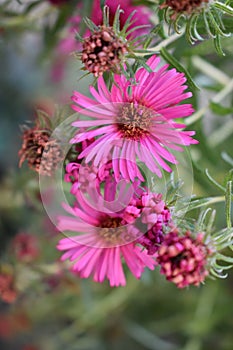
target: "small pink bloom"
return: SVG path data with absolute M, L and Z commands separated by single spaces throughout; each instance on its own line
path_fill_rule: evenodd
M 183 288 L 189 285 L 193 285 L 197 286 L 204 281 L 206 277 L 209 273 L 207 267 L 209 255 L 212 253 L 204 243 L 202 234 L 198 234 L 196 238 L 192 238 L 190 232 L 186 232 L 184 236 L 179 236 L 178 232 L 174 230 L 165 236 L 163 241 L 156 254 L 156 261 L 161 267 L 161 273 L 165 275 L 166 279 L 176 284 L 178 288 Z
M 150 193 L 152 194 L 146 194 L 142 197 L 142 201 L 143 207 L 141 217 L 142 222 L 147 224 L 149 230 L 145 234 L 138 239 L 138 242 L 148 250 L 148 255 L 154 255 L 163 241 L 164 237 L 164 229 L 167 227 L 172 225 L 171 214 L 169 209 L 165 203 L 162 199 L 162 195 L 160 194 Z
M 98 90 L 91 86 L 90 91 L 94 99 L 88 98 L 75 90 L 72 97 L 73 103 L 72 108 L 83 116 L 89 116 L 88 120 L 78 120 L 72 124 L 79 128 L 84 128 L 70 142 L 76 143 L 93 138 L 97 139 L 79 155 L 79 159 L 84 158 L 86 163 L 93 161 L 94 166 L 98 167 L 102 159 L 111 156 L 116 179 L 123 178 L 134 181 L 136 177 L 143 179 L 137 164 L 137 159 L 142 162 L 154 173 L 158 176 L 162 176 L 161 168 L 169 172 L 173 171 L 166 162 L 175 164 L 177 161 L 171 150 L 183 151 L 181 146 L 187 146 L 198 142 L 192 138 L 194 131 L 181 131 L 186 125 L 176 123 L 174 119 L 189 116 L 194 111 L 191 104 L 179 104 L 184 100 L 192 96 L 191 92 L 184 92 L 188 86 L 184 85 L 186 79 L 183 73 L 179 73 L 175 69 L 167 70 L 168 64 L 158 69 L 160 59 L 154 55 L 146 62 L 154 72 L 149 73 L 145 68 L 140 68 L 135 75 L 136 84 L 131 82 L 122 75 L 114 75 L 115 83 L 109 91 L 103 78 L 99 77 L 97 82 Z
M 102 282 L 107 278 L 112 286 L 126 285 L 126 281 L 122 263 L 122 257 L 132 273 L 136 278 L 140 278 L 146 266 L 153 271 L 155 263 L 153 257 L 149 256 L 146 250 L 137 245 L 137 238 L 144 234 L 143 229 L 147 231 L 147 225 L 140 220 L 140 214 L 142 214 L 142 196 L 134 192 L 132 197 L 132 189 L 126 189 L 125 184 L 122 182 L 118 193 L 116 182 L 109 179 L 105 182 L 104 189 L 104 195 L 102 198 L 97 191 L 97 196 L 90 191 L 92 194 L 92 202 L 88 202 L 81 191 L 77 189 L 76 196 L 76 201 L 73 207 L 65 205 L 64 208 L 72 215 L 71 217 L 65 216 L 59 217 L 58 227 L 62 231 L 76 232 L 80 234 L 60 240 L 57 248 L 65 252 L 62 257 L 63 261 L 69 259 L 73 264 L 73 271 L 79 274 L 80 278 L 87 278 L 92 274 L 96 282 Z M 115 200 L 118 194 L 120 201 Z

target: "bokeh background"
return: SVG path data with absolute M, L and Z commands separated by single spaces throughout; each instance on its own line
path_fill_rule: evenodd
M 58 48 L 59 42 L 69 31 L 69 17 L 75 13 L 82 16 L 91 12 L 92 0 L 85 1 L 85 10 L 78 10 L 84 1 L 70 1 L 58 6 L 48 1 L 0 1 L 0 65 L 1 69 L 0 110 L 1 115 L 0 146 L 0 273 L 8 273 L 12 276 L 14 293 L 13 301 L 0 300 L 0 350 L 105 350 L 109 349 L 146 350 L 233 350 L 233 272 L 229 271 L 228 278 L 221 280 L 208 280 L 202 287 L 179 290 L 160 276 L 159 271 L 146 271 L 140 282 L 129 275 L 127 287 L 110 288 L 107 282 L 99 285 L 89 280 L 82 280 L 72 274 L 59 263 L 59 253 L 55 248 L 60 235 L 47 216 L 40 199 L 38 175 L 25 166 L 18 168 L 18 152 L 22 144 L 21 131 L 23 124 L 33 125 L 36 107 L 52 114 L 55 104 L 63 105 L 69 103 L 69 97 L 74 89 L 87 93 L 91 77 L 78 81 L 82 74 L 78 60 L 72 54 L 62 55 Z M 233 66 L 232 61 L 233 41 L 231 37 L 223 40 L 224 57 L 218 55 L 211 40 L 191 46 L 182 37 L 168 47 L 172 53 L 189 71 L 200 88 L 193 96 L 192 101 L 197 111 L 203 111 L 191 126 L 196 132 L 200 144 L 190 150 L 193 161 L 193 192 L 198 196 L 222 196 L 221 190 L 211 183 L 205 173 L 206 167 L 218 182 L 224 186 L 225 176 L 232 167 L 233 131 Z M 17 249 L 22 234 L 32 237 L 31 257 L 25 259 L 19 254 Z M 219 203 L 212 207 L 217 211 L 215 229 L 225 228 L 224 203 Z M 152 11 L 155 2 L 143 1 Z M 189 215 L 196 218 L 198 210 Z

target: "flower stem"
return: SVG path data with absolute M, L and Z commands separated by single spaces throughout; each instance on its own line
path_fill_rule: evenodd
M 193 64 L 198 70 L 212 78 L 214 80 L 218 82 L 223 85 L 225 85 L 229 83 L 230 82 L 230 78 L 224 73 L 219 69 L 214 66 L 205 60 L 198 56 L 194 56 L 192 59 L 192 62 Z
M 215 103 L 220 103 L 233 89 L 233 77 L 224 88 L 211 99 L 209 100 Z M 209 106 L 208 104 L 207 106 L 206 106 L 202 108 L 198 111 L 188 118 L 186 120 L 186 125 L 190 125 L 199 120 L 205 113 L 208 110 Z M 219 130 L 218 131 L 219 133 Z
M 159 52 L 162 48 L 167 46 L 178 39 L 182 36 L 184 32 L 182 32 L 179 34 L 175 33 L 166 39 L 162 41 L 162 42 L 155 46 L 147 49 L 147 51 L 142 53 L 143 52 L 135 52 L 135 55 L 139 57 L 142 56 L 146 56 L 146 55 L 155 53 Z
M 226 189 L 226 193 L 225 197 L 226 201 L 226 218 L 227 228 L 231 228 L 232 227 L 231 212 L 232 205 L 231 204 L 232 185 L 232 181 L 228 181 L 227 184 Z

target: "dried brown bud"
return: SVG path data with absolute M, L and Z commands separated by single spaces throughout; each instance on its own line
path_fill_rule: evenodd
M 171 8 L 174 12 L 174 14 L 183 13 L 191 14 L 194 12 L 196 12 L 197 8 L 202 7 L 200 6 L 204 3 L 208 3 L 210 1 L 208 0 L 166 0 L 161 6 L 161 8 L 171 7 Z
M 36 126 L 36 127 L 29 129 L 25 130 L 23 134 L 23 143 L 19 153 L 20 160 L 19 165 L 20 167 L 24 161 L 27 160 L 29 167 L 42 175 L 50 176 L 54 171 L 57 167 L 58 163 L 62 160 L 63 153 L 57 141 L 50 138 L 51 130 L 42 130 Z
M 93 73 L 97 77 L 102 75 L 106 71 L 111 70 L 114 72 L 116 72 L 123 55 L 127 52 L 127 47 L 125 43 L 119 38 L 116 35 L 111 27 L 102 26 L 99 30 L 95 32 L 87 38 L 86 38 L 83 44 L 82 59 L 86 69 Z

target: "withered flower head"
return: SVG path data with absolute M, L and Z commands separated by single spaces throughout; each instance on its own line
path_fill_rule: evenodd
M 174 17 L 180 13 L 192 14 L 192 13 L 197 11 L 198 7 L 199 9 L 203 3 L 207 3 L 210 1 L 208 0 L 166 0 L 161 6 L 161 8 L 165 8 L 170 7 L 174 12 L 173 18 Z
M 58 141 L 52 138 L 51 137 L 52 130 L 47 126 L 43 127 L 38 120 L 35 127 L 25 129 L 22 136 L 23 140 L 22 146 L 18 153 L 20 159 L 19 164 L 20 168 L 25 160 L 26 162 L 27 160 L 29 168 L 43 175 L 51 176 L 63 158 L 63 153 L 60 146 Z
M 107 27 L 103 25 L 99 27 L 99 29 L 95 31 L 88 37 L 84 40 L 83 44 L 82 57 L 82 61 L 84 64 L 86 69 L 92 73 L 97 77 L 102 75 L 106 71 L 112 70 L 113 72 L 117 71 L 120 63 L 121 63 L 123 55 L 127 52 L 127 47 L 125 43 L 115 33 L 112 27 Z

